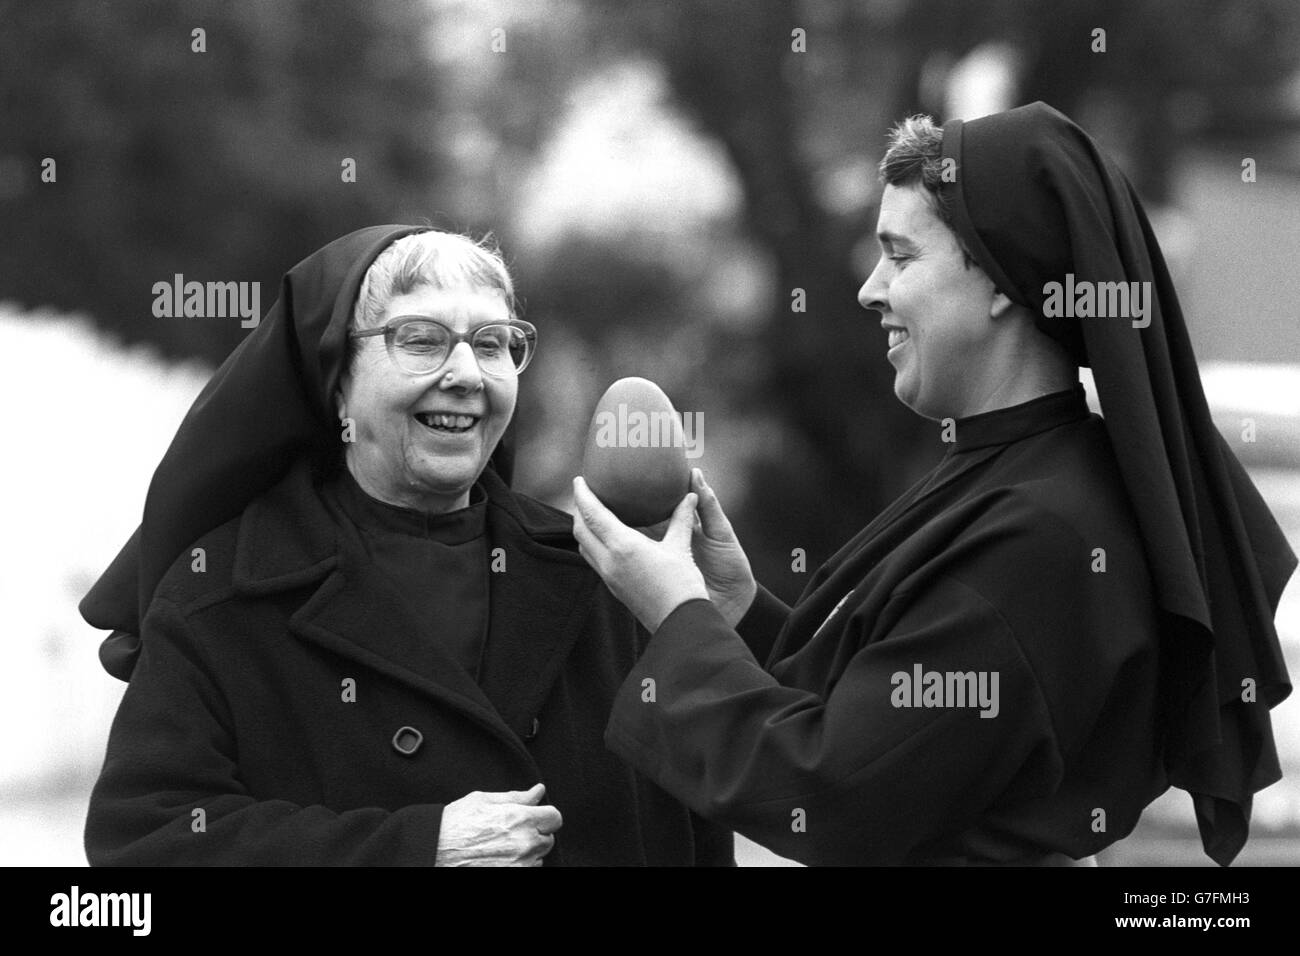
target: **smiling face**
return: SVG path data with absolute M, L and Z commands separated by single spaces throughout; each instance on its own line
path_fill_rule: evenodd
M 373 497 L 398 506 L 439 513 L 468 506 L 470 488 L 482 472 L 513 415 L 517 396 L 517 376 L 495 377 L 482 374 L 468 342 L 458 343 L 440 370 L 419 376 L 403 372 L 390 358 L 382 335 L 356 340 L 359 348 L 340 385 L 339 414 L 355 422 L 355 441 L 346 446 L 346 465 L 363 490 Z M 484 324 L 509 321 L 511 309 L 497 290 L 469 287 L 445 289 L 421 286 L 390 300 L 378 320 L 381 325 L 398 316 L 430 315 L 462 333 Z
M 888 360 L 896 368 L 895 393 L 900 400 L 922 416 L 937 420 L 947 417 L 958 418 L 984 411 L 989 397 L 999 390 L 1007 323 L 997 321 L 1009 304 L 979 267 L 967 264 L 955 234 L 939 219 L 922 185 L 885 187 L 876 231 L 883 255 L 857 297 L 862 307 L 881 311 L 882 325 L 888 332 Z

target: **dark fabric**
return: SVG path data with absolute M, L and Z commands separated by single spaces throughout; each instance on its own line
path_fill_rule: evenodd
M 335 513 L 335 521 L 350 523 L 374 572 L 386 579 L 394 599 L 404 602 L 413 620 L 419 622 L 429 642 L 443 647 L 477 681 L 488 622 L 490 558 L 486 535 L 487 498 L 479 484 L 472 486 L 470 506 L 438 515 L 391 505 L 372 498 L 359 485 L 346 468 L 340 468 L 321 488 L 325 499 Z
M 278 298 L 260 323 L 223 363 L 195 401 L 153 475 L 140 527 L 78 606 L 83 618 L 95 628 L 115 631 L 101 646 L 101 662 L 112 675 L 127 681 L 139 653 L 140 625 L 159 581 L 174 559 L 200 536 L 240 513 L 251 500 L 275 484 L 301 455 L 337 455 L 341 431 L 332 397 L 345 360 L 347 327 L 364 274 L 382 250 L 399 237 L 428 230 L 420 226 L 382 225 L 359 230 L 332 242 L 300 262 L 283 277 Z M 492 466 L 509 483 L 513 423 L 493 456 Z
M 602 732 L 614 691 L 646 643 L 646 635 L 578 555 L 568 515 L 513 493 L 490 469 L 484 473 L 487 539 L 504 552 L 505 570 L 490 575 L 492 615 L 481 681 L 475 681 L 446 649 L 425 640 L 425 629 L 372 566 L 352 521 L 336 522 L 305 460 L 273 489 L 196 543 L 207 550 L 206 572 L 196 574 L 184 554 L 169 569 L 146 616 L 141 653 L 112 729 L 104 768 L 91 797 L 86 827 L 86 855 L 94 865 L 215 864 L 242 865 L 432 865 L 444 806 L 472 791 L 524 790 L 540 781 L 565 820 L 546 865 L 733 864 L 729 833 L 698 818 L 603 747 Z M 404 726 L 419 731 L 423 743 L 408 757 L 394 748 L 393 737 Z M 204 811 L 203 832 L 196 832 L 196 810 Z M 356 700 L 343 699 L 350 679 Z
M 322 488 L 325 496 L 346 514 L 347 518 L 370 534 L 429 541 L 448 547 L 457 547 L 483 538 L 486 532 L 487 496 L 478 482 L 471 487 L 468 506 L 447 512 L 428 512 L 387 503 L 371 496 L 364 490 L 346 467 L 337 467 Z
M 1062 114 L 1041 102 L 970 121 L 951 120 L 943 127 L 943 155 L 957 163 L 954 179 L 941 187 L 959 236 L 1002 293 L 1033 311 L 1041 329 L 1064 344 L 1078 364 L 1091 367 L 1106 424 L 1154 578 L 1164 640 L 1169 773 L 1173 784 L 1192 793 L 1206 853 L 1223 865 L 1233 860 L 1247 837 L 1252 794 L 1281 778 L 1268 714 L 1292 689 L 1272 621 L 1281 593 L 1298 562 L 1267 507 L 1211 420 L 1179 303 L 1152 229 L 1132 185 L 1086 133 Z M 1044 311 L 1047 283 L 1150 283 L 1149 326 L 1125 317 L 1048 318 Z M 1256 702 L 1242 701 L 1246 679 L 1258 689 Z
M 1103 421 L 1089 414 L 1081 388 L 956 422 L 956 441 L 941 463 L 817 571 L 792 610 L 763 591 L 734 632 L 708 601 L 687 602 L 666 619 L 618 692 L 605 738 L 612 749 L 697 811 L 792 859 L 809 864 L 862 865 L 969 863 L 1022 865 L 1089 856 L 1129 833 L 1150 801 L 1167 788 L 1159 741 L 1160 643 L 1150 573 Z M 919 668 L 926 672 L 998 675 L 997 713 L 984 718 L 977 707 L 895 707 L 895 676 Z M 655 681 L 656 703 L 641 700 L 646 679 Z M 1104 549 L 1105 570 L 1098 570 L 1096 549 Z

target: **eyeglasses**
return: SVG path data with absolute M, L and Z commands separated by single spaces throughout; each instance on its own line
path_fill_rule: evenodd
M 535 351 L 537 331 L 533 325 L 522 320 L 482 325 L 468 332 L 458 332 L 437 319 L 423 316 L 400 316 L 379 327 L 349 334 L 349 339 L 383 335 L 390 358 L 404 372 L 414 375 L 432 374 L 442 368 L 455 348 L 462 342 L 468 342 L 480 369 L 486 375 L 502 378 L 519 375 L 529 363 Z

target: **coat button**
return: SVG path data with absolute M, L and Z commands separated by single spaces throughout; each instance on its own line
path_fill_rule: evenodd
M 539 718 L 533 718 L 530 730 L 524 735 L 524 740 L 530 742 L 536 738 L 538 734 L 540 726 Z
M 415 728 L 408 726 L 403 726 L 397 730 L 392 739 L 392 746 L 399 753 L 405 756 L 411 756 L 419 749 L 423 740 L 422 734 Z

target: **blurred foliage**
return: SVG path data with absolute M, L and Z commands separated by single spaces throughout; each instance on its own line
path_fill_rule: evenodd
M 154 319 L 152 285 L 181 272 L 188 280 L 261 281 L 263 310 L 275 299 L 281 274 L 312 250 L 355 228 L 421 210 L 438 167 L 430 130 L 439 106 L 436 75 L 429 67 L 421 37 L 428 21 L 427 3 L 401 0 L 376 6 L 344 0 L 229 3 L 213 0 L 179 3 L 54 0 L 39 4 L 12 2 L 0 5 L 1 154 L 12 177 L 2 209 L 8 238 L 0 252 L 0 295 L 22 302 L 83 310 L 125 339 L 151 341 L 169 355 L 195 355 L 218 362 L 245 334 L 236 323 Z M 343 158 L 356 159 L 363 189 L 340 181 Z M 43 157 L 57 160 L 57 185 L 38 181 Z M 207 52 L 192 52 L 191 30 L 204 28 Z
M 875 317 L 856 306 L 855 293 L 876 255 L 869 238 L 878 195 L 872 170 L 890 124 L 913 111 L 944 114 L 944 78 L 964 56 L 988 43 L 1001 43 L 1016 63 L 1016 101 L 1044 99 L 1079 120 L 1120 157 L 1145 197 L 1161 201 L 1177 149 L 1200 140 L 1251 141 L 1286 119 L 1281 92 L 1300 55 L 1300 6 L 1292 0 L 820 0 L 670 0 L 498 0 L 492 3 L 338 0 L 140 2 L 136 0 L 0 2 L 0 205 L 8 234 L 0 252 L 0 297 L 85 311 L 122 337 L 216 362 L 244 335 L 238 324 L 153 319 L 151 284 L 182 272 L 187 279 L 260 280 L 266 309 L 285 268 L 345 231 L 373 222 L 430 220 L 445 228 L 495 231 L 514 262 L 527 308 L 548 342 L 524 387 L 522 428 L 580 448 L 583 409 L 614 376 L 639 373 L 660 379 L 682 409 L 704 409 L 745 441 L 708 440 L 745 474 L 733 517 L 762 580 L 791 598 L 808 578 L 790 569 L 791 549 L 805 548 L 810 571 L 939 456 L 937 430 L 897 403 Z M 630 216 L 599 236 L 553 223 L 550 241 L 540 242 L 519 215 L 532 197 L 532 170 L 592 78 L 629 59 L 651 64 L 665 77 L 668 103 L 699 138 L 718 147 L 737 189 L 738 208 L 680 222 Z M 573 456 L 537 474 L 538 491 L 559 498 Z M 757 267 L 762 281 L 730 284 L 736 262 Z M 58 159 L 58 187 L 38 182 L 40 160 Z M 358 160 L 358 183 L 339 181 L 344 156 Z M 504 28 L 509 52 L 491 54 L 489 32 Z M 208 53 L 191 53 L 191 29 L 206 29 Z M 807 30 L 807 53 L 791 52 L 791 30 Z M 1094 27 L 1107 30 L 1107 53 L 1089 49 Z M 795 288 L 806 292 L 807 312 L 790 311 Z
M 741 401 L 766 407 L 779 425 L 769 454 L 749 463 L 756 477 L 739 527 L 761 579 L 786 597 L 796 595 L 806 578 L 791 572 L 790 549 L 803 546 L 815 567 L 941 453 L 935 433 L 892 396 L 893 371 L 861 327 L 863 316 L 852 295 L 870 267 L 859 244 L 874 222 L 876 195 L 862 206 L 825 201 L 822 185 L 881 155 L 884 131 L 898 119 L 915 111 L 943 115 L 943 78 L 957 60 L 989 42 L 1011 48 L 1018 72 L 1017 103 L 1043 99 L 1085 124 L 1122 161 L 1144 196 L 1163 200 L 1173 156 L 1195 138 L 1259 136 L 1282 116 L 1280 88 L 1300 63 L 1300 7 L 1291 0 L 1054 0 L 866 0 L 768 0 L 689 0 L 661 5 L 588 0 L 589 29 L 633 52 L 650 52 L 666 65 L 676 97 L 706 135 L 721 141 L 742 185 L 746 203 L 742 227 L 773 259 L 776 277 L 766 320 L 758 328 L 760 361 L 749 368 Z M 790 313 L 790 289 L 807 292 L 808 313 Z M 806 30 L 807 53 L 790 52 L 794 27 Z M 1106 29 L 1106 53 L 1092 52 L 1092 29 Z M 713 355 L 721 368 L 737 350 L 718 347 Z

